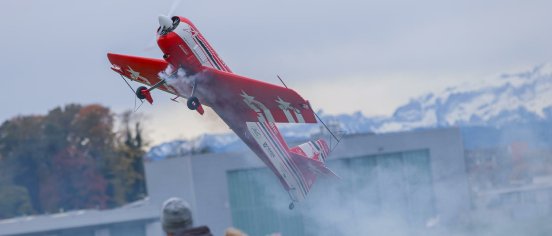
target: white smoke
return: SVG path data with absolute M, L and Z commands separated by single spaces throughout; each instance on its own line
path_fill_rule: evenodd
M 306 201 L 297 203 L 295 209 L 291 211 L 286 207 L 289 199 L 275 178 L 255 178 L 257 186 L 263 186 L 263 198 L 272 205 L 272 210 L 281 216 L 300 215 L 305 235 L 384 235 L 395 236 L 418 235 L 512 235 L 550 235 L 552 231 L 552 226 L 549 222 L 550 218 L 530 218 L 531 220 L 514 220 L 505 212 L 482 212 L 471 209 L 462 209 L 458 212 L 452 212 L 456 220 L 445 222 L 436 208 L 430 213 L 412 211 L 413 207 L 394 200 L 406 193 L 394 192 L 393 179 L 402 173 L 394 168 L 378 168 L 378 175 L 386 177 L 370 182 L 366 182 L 372 174 L 366 168 L 362 169 L 357 166 L 334 163 L 329 166 L 334 172 L 341 176 L 344 180 L 319 179 L 314 185 Z M 437 201 L 447 198 L 458 199 L 451 194 L 432 197 L 430 205 L 436 206 Z M 416 182 L 422 179 L 423 175 L 413 175 L 409 181 Z M 379 197 L 374 196 L 375 192 L 379 192 Z M 433 185 L 437 184 L 439 180 L 434 180 Z M 280 227 L 285 228 L 285 224 Z
M 184 69 L 180 68 L 175 72 L 173 68 L 170 66 L 164 71 L 159 73 L 159 77 L 165 80 L 168 85 L 176 89 L 176 92 L 182 97 L 186 98 L 190 96 L 194 82 L 197 78 L 196 74 L 188 77 Z

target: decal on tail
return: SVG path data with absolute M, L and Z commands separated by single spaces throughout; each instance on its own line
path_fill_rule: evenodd
M 294 147 L 289 150 L 290 155 L 291 159 L 295 165 L 297 165 L 306 182 L 309 191 L 312 186 L 318 176 L 325 176 L 330 177 L 339 178 L 336 174 L 326 167 L 325 162 L 327 156 L 329 152 L 329 149 L 327 144 L 324 140 L 320 139 L 316 141 L 310 141 Z

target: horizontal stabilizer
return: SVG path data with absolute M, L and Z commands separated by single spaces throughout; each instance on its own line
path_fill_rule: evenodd
M 305 177 L 309 178 L 310 177 L 321 176 L 334 177 L 339 179 L 339 178 L 335 173 L 325 166 L 325 164 L 321 161 L 308 158 L 294 153 L 290 153 L 292 161 L 297 165 Z
M 168 63 L 161 59 L 149 58 L 111 53 L 107 54 L 109 60 L 112 65 L 111 69 L 116 72 L 125 77 L 136 82 L 138 82 L 148 86 L 152 86 L 162 80 L 158 75 L 166 70 Z M 167 84 L 163 84 L 159 89 L 172 94 L 177 95 L 176 90 Z
M 326 167 L 325 162 L 326 156 L 328 155 L 329 151 L 328 147 L 326 143 L 323 139 L 318 139 L 320 140 L 307 142 L 289 149 L 289 153 L 292 161 L 299 169 L 306 183 L 308 190 L 312 187 L 318 176 L 323 176 L 340 179 L 336 174 Z
M 311 141 L 301 144 L 290 149 L 290 152 L 293 153 L 315 160 L 322 161 L 320 162 L 325 162 L 327 156 L 328 156 L 329 152 L 329 148 L 325 140 L 321 139 L 315 141 Z

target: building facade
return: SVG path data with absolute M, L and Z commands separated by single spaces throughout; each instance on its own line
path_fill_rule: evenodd
M 150 198 L 162 200 L 174 196 L 180 196 L 190 202 L 197 224 L 208 225 L 219 236 L 228 226 L 235 226 L 252 235 L 264 235 L 275 233 L 286 235 L 321 235 L 320 228 L 326 228 L 326 232 L 342 233 L 363 231 L 362 225 L 369 220 L 387 219 L 385 224 L 398 224 L 404 229 L 417 228 L 454 222 L 465 216 L 470 208 L 470 200 L 461 134 L 458 129 L 449 128 L 385 134 L 363 134 L 346 136 L 326 161 L 328 165 L 342 180 L 320 179 L 314 186 L 306 202 L 297 204 L 294 210 L 288 210 L 289 197 L 272 173 L 251 153 L 210 154 L 177 158 L 149 163 L 146 167 Z M 346 230 L 326 225 L 350 225 Z
M 162 235 L 159 219 L 162 202 L 171 197 L 181 197 L 190 203 L 195 225 L 208 225 L 215 235 L 223 235 L 224 230 L 232 225 L 251 235 L 266 235 L 277 233 L 284 235 L 314 235 L 359 234 L 376 225 L 409 231 L 457 221 L 470 209 L 470 203 L 461 132 L 454 128 L 384 134 L 362 134 L 345 136 L 327 160 L 327 164 L 341 179 L 319 179 L 314 185 L 306 201 L 298 204 L 294 210 L 288 210 L 289 197 L 276 178 L 253 153 L 215 153 L 180 157 L 145 163 L 149 198 L 140 205 L 98 212 L 86 212 L 80 215 L 71 217 L 73 224 L 67 225 L 71 221 L 52 218 L 24 220 L 0 221 L 0 235 L 46 235 L 66 235 L 67 230 L 88 230 L 86 235 L 104 236 L 113 235 Z M 126 225 L 128 234 L 117 230 Z M 131 231 L 129 224 L 142 231 Z M 112 217 L 123 214 L 116 222 Z

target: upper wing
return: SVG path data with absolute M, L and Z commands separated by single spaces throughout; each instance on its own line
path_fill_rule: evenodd
M 132 80 L 149 86 L 153 85 L 161 80 L 159 77 L 159 73 L 164 71 L 167 67 L 168 63 L 161 59 L 148 58 L 125 55 L 120 54 L 108 53 L 108 58 L 112 65 L 112 69 L 118 73 Z M 170 86 L 165 84 L 158 88 L 162 90 L 176 95 L 176 91 Z
M 245 122 L 261 122 L 265 121 L 279 123 L 317 123 L 314 113 L 307 100 L 303 99 L 298 93 L 291 89 L 251 79 L 241 76 L 209 68 L 205 68 L 205 72 L 211 79 L 208 87 L 210 91 L 216 97 L 210 100 L 215 101 L 212 105 L 219 115 L 226 117 L 239 117 L 238 121 Z

